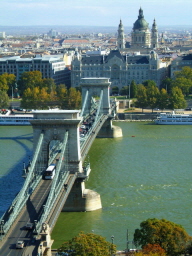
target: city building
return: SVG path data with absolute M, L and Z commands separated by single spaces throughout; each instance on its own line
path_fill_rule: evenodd
M 68 83 L 69 84 L 70 77 L 70 73 L 68 68 L 66 68 L 65 62 L 58 56 L 45 55 L 44 57 L 39 56 L 32 58 L 21 58 L 20 56 L 8 57 L 0 58 L 0 75 L 4 73 L 14 74 L 15 75 L 17 80 L 18 80 L 23 72 L 30 71 L 40 71 L 42 74 L 42 78 L 50 78 L 54 79 L 55 83 L 58 84 L 64 84 Z
M 71 71 L 71 86 L 78 87 L 80 83 L 81 78 L 90 77 L 105 77 L 110 78 L 111 83 L 111 87 L 117 86 L 119 89 L 130 84 L 133 79 L 138 85 L 139 84 L 146 80 L 154 80 L 159 88 L 161 82 L 168 74 L 168 67 L 171 62 L 162 61 L 154 51 L 149 54 L 142 54 L 138 53 L 130 54 L 123 54 L 118 50 L 113 50 L 107 55 L 91 55 L 76 53 L 72 62 Z

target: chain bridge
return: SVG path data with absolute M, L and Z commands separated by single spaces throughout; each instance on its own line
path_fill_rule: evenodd
M 23 175 L 25 182 L 9 208 L 0 219 L 0 256 L 35 255 L 51 255 L 51 244 L 52 246 L 51 232 L 61 211 L 92 211 L 102 208 L 100 196 L 97 192 L 85 188 L 85 182 L 88 177 L 91 170 L 88 156 L 88 152 L 93 142 L 96 137 L 104 138 L 122 137 L 122 132 L 120 128 L 112 125 L 112 120 L 116 114 L 116 100 L 110 101 L 109 92 L 110 83 L 108 78 L 85 78 L 81 80 L 82 96 L 82 110 L 44 110 L 34 111 L 34 118 L 31 122 L 33 129 L 33 158 L 28 165 L 23 167 Z M 53 179 L 47 180 L 43 179 L 43 173 L 50 164 L 56 165 L 55 175 Z M 21 250 L 16 248 L 17 241 L 24 241 L 24 248 Z M 26 228 L 26 223 L 32 223 L 33 227 L 32 231 Z

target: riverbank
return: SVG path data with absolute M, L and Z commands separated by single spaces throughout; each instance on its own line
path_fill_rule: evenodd
M 117 120 L 122 121 L 154 121 L 161 112 L 171 112 L 174 110 L 167 109 L 162 111 L 160 110 L 156 110 L 152 112 L 151 109 L 144 109 L 144 110 L 137 108 L 133 109 L 135 110 L 125 111 L 125 109 L 119 109 L 117 113 Z M 192 116 L 192 111 L 183 111 L 184 114 L 191 114 Z

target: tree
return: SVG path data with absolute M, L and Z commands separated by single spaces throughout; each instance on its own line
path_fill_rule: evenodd
M 112 95 L 119 94 L 119 87 L 115 86 L 113 87 L 112 88 Z
M 12 93 L 14 93 L 16 80 L 16 76 L 13 74 L 11 74 L 5 73 L 0 76 L 0 77 L 6 80 L 6 83 L 8 87 L 8 95 L 11 96 L 12 96 Z
M 190 88 L 192 88 L 192 80 L 190 79 L 188 79 L 184 77 L 180 77 L 176 78 L 176 79 L 172 81 L 172 87 L 177 87 L 181 89 L 183 94 L 187 96 L 189 95 Z
M 191 238 L 186 232 L 183 227 L 179 225 L 164 219 L 159 220 L 154 218 L 155 219 L 149 219 L 140 223 L 140 229 L 136 229 L 134 235 L 134 242 L 137 246 L 141 246 L 143 249 L 145 245 L 152 244 L 157 244 L 162 248 L 165 250 L 168 255 L 174 255 L 174 256 L 185 252 L 187 245 L 191 239 Z
M 1 90 L 0 91 L 0 108 L 7 108 L 9 105 L 9 98 L 6 92 L 7 91 Z
M 35 87 L 33 88 L 28 88 L 24 91 L 23 96 L 21 102 L 21 106 L 22 108 L 31 109 L 48 109 L 48 105 L 50 98 L 49 94 L 47 92 L 46 88 L 44 88 L 40 89 L 39 87 Z
M 156 83 L 152 80 L 146 80 L 142 83 L 145 87 L 152 86 L 156 86 Z
M 157 107 L 159 95 L 159 90 L 156 85 L 150 84 L 147 87 L 146 94 L 147 92 L 147 98 L 148 106 L 151 107 L 153 113 L 153 109 L 156 107 Z
M 75 255 L 82 256 L 109 256 L 114 252 L 116 251 L 116 246 L 106 241 L 104 237 L 91 233 L 84 234 L 82 231 L 79 235 L 66 242 L 64 242 L 58 250 L 58 252 L 68 252 L 71 256 Z
M 168 92 L 166 93 L 170 93 L 172 86 L 173 80 L 172 79 L 167 77 L 167 78 L 164 79 L 161 84 L 161 88 L 163 88 Z
M 18 86 L 21 96 L 27 88 L 34 89 L 32 88 L 37 87 L 42 88 L 42 84 L 43 82 L 42 77 L 42 73 L 39 71 L 30 71 L 28 72 L 24 72 L 22 73 L 20 78 L 18 82 Z
M 165 256 L 166 254 L 165 250 L 162 248 L 161 247 L 159 244 L 148 244 L 144 246 L 142 250 L 142 251 L 144 254 L 144 255 L 148 254 L 147 255 L 155 254 L 159 256 Z
M 3 91 L 7 92 L 9 88 L 7 81 L 5 78 L 6 77 L 0 76 L 0 90 Z
M 48 90 L 47 91 L 49 94 L 54 91 L 56 90 L 56 85 L 53 79 L 51 78 L 44 78 L 42 81 L 42 87 L 45 88 L 45 86 Z
M 60 85 L 57 87 L 57 91 L 58 103 L 61 109 L 80 109 L 81 105 L 81 94 L 79 90 L 75 90 L 77 89 L 72 87 L 68 91 L 65 85 Z
M 184 109 L 186 106 L 187 105 L 185 100 L 184 98 L 184 94 L 183 96 L 182 91 L 181 89 L 177 87 L 173 87 L 171 91 L 170 98 L 170 108 L 173 109 Z
M 129 86 L 125 86 L 121 88 L 120 94 L 123 95 L 129 96 Z
M 192 68 L 188 67 L 190 66 L 186 66 L 184 67 L 183 67 L 181 71 L 178 71 L 174 72 L 175 77 L 178 78 L 184 77 L 184 78 L 192 80 Z
M 72 86 L 68 91 L 68 104 L 67 109 L 80 109 L 81 107 L 81 93 L 74 88 Z
M 162 88 L 159 95 L 158 100 L 158 104 L 157 102 L 158 107 L 162 110 L 167 108 L 169 104 L 169 97 L 167 91 L 163 88 Z
M 147 97 L 147 90 L 145 86 L 141 84 L 139 84 L 137 90 L 137 99 L 136 106 L 142 108 L 142 110 L 143 112 L 143 108 L 147 107 L 148 106 Z
M 130 86 L 130 98 L 136 98 L 137 92 L 137 85 L 134 80 L 132 80 Z

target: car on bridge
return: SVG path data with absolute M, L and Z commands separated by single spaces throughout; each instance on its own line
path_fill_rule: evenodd
M 26 224 L 25 229 L 28 230 L 32 230 L 34 225 L 34 224 L 29 222 L 29 223 Z
M 17 241 L 16 246 L 17 249 L 23 249 L 24 247 L 24 242 L 22 241 Z

